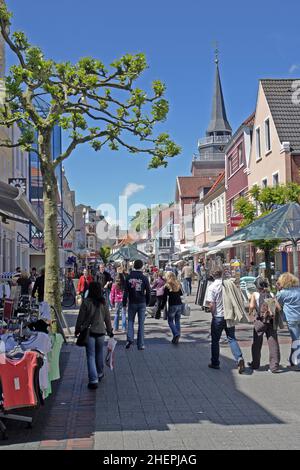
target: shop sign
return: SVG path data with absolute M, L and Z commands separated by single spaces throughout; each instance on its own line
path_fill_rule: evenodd
M 235 216 L 231 216 L 230 219 L 230 223 L 231 227 L 239 227 L 240 224 L 243 219 L 243 216 L 242 215 L 239 215 Z
M 225 224 L 223 223 L 214 223 L 216 224 L 211 224 L 210 228 L 210 232 L 211 236 L 217 236 L 224 237 L 225 235 Z
M 27 179 L 25 178 L 9 178 L 8 180 L 8 184 L 14 187 L 19 188 L 25 195 L 27 192 Z

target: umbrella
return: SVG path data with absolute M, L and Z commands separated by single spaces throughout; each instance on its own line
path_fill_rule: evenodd
M 280 207 L 266 216 L 262 217 L 245 227 L 237 231 L 233 234 L 225 238 L 226 241 L 238 241 L 271 240 L 288 240 L 292 242 L 293 248 L 293 254 L 294 270 L 295 274 L 298 274 L 298 262 L 297 243 L 300 239 L 300 205 L 297 203 L 289 203 Z

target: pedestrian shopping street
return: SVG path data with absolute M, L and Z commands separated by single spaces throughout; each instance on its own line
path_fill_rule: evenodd
M 221 339 L 221 370 L 212 370 L 207 367 L 210 357 L 210 341 L 209 336 L 210 314 L 200 311 L 191 298 L 192 315 L 182 319 L 182 336 L 179 345 L 172 345 L 170 331 L 166 321 L 147 318 L 145 324 L 145 351 L 138 351 L 135 345 L 129 351 L 124 348 L 126 339 L 124 334 L 116 334 L 117 345 L 114 371 L 106 370 L 104 379 L 97 390 L 88 390 L 85 350 L 71 343 L 63 346 L 61 354 L 61 379 L 54 385 L 52 394 L 41 408 L 28 413 L 35 416 L 32 430 L 23 423 L 7 421 L 8 440 L 0 442 L 1 449 L 92 449 L 105 450 L 125 449 L 130 450 L 147 449 L 295 449 L 299 447 L 300 431 L 300 409 L 299 405 L 300 373 L 286 368 L 290 345 L 290 337 L 286 329 L 279 332 L 283 371 L 279 374 L 268 373 L 264 367 L 254 372 L 247 368 L 243 375 L 238 374 L 228 346 L 225 340 Z M 246 361 L 250 360 L 252 325 L 242 324 L 237 327 L 237 335 Z M 77 311 L 71 310 L 65 313 L 70 325 L 75 325 Z M 262 364 L 268 364 L 268 348 L 264 342 Z

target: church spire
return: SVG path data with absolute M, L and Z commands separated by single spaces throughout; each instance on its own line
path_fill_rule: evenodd
M 227 118 L 222 89 L 220 77 L 219 66 L 219 51 L 216 47 L 215 54 L 215 60 L 216 68 L 214 90 L 213 97 L 211 119 L 207 131 L 207 135 L 214 135 L 214 133 L 224 133 L 226 134 L 231 133 L 232 130 Z

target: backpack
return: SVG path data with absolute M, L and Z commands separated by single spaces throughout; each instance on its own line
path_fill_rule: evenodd
M 258 306 L 258 311 L 257 313 L 263 322 L 268 323 L 269 323 L 274 314 L 274 313 L 271 308 L 271 303 L 275 301 L 271 294 L 268 292 L 264 293 L 262 293 L 258 294 L 258 298 L 256 295 L 256 302 Z

